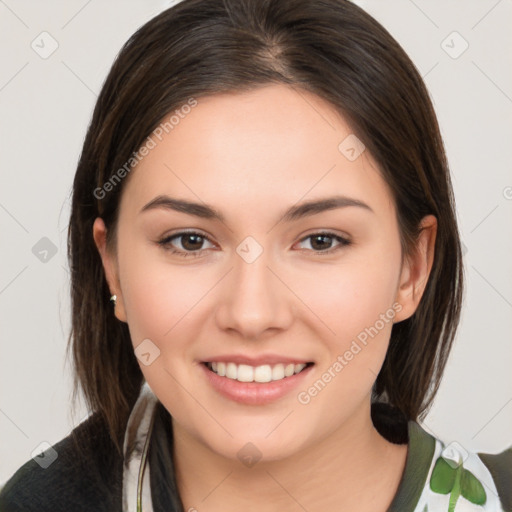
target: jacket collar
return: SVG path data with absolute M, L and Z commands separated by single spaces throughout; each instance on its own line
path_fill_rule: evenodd
M 145 381 L 141 391 L 128 419 L 123 446 L 123 474 L 122 507 L 123 512 L 153 512 L 150 482 L 150 466 L 148 462 L 149 447 L 155 416 L 155 410 L 158 399 Z

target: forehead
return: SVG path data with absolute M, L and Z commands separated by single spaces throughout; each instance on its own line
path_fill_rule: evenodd
M 377 209 L 390 207 L 390 195 L 375 162 L 366 150 L 357 158 L 347 158 L 345 141 L 353 145 L 354 137 L 350 127 L 340 114 L 325 100 L 303 90 L 282 85 L 270 85 L 248 92 L 219 94 L 197 99 L 197 104 L 180 116 L 178 122 L 153 139 L 155 145 L 132 171 L 122 196 L 122 208 L 139 209 L 160 193 L 215 205 L 222 212 L 232 206 L 242 207 L 264 214 L 273 205 L 281 209 L 282 205 L 338 193 L 372 202 Z

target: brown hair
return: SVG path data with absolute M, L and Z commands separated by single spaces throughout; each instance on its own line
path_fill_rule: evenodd
M 393 326 L 389 349 L 374 387 L 374 400 L 387 401 L 412 420 L 424 417 L 438 388 L 458 324 L 463 296 L 462 256 L 449 171 L 438 124 L 426 87 L 411 60 L 388 32 L 369 15 L 349 0 L 184 0 L 150 20 L 133 34 L 119 53 L 103 85 L 86 136 L 74 181 L 67 247 L 71 272 L 72 326 L 69 341 L 75 367 L 74 397 L 80 385 L 90 409 L 101 413 L 119 450 L 126 421 L 144 379 L 134 354 L 127 325 L 116 320 L 109 303 L 109 290 L 91 229 L 96 216 L 102 217 L 108 229 L 108 246 L 115 248 L 116 221 L 125 178 L 100 197 L 95 192 L 114 176 L 165 117 L 193 98 L 224 92 L 242 92 L 273 83 L 285 84 L 314 93 L 329 102 L 345 119 L 376 160 L 394 198 L 404 257 L 413 253 L 422 217 L 433 213 L 438 222 L 434 264 L 424 293 L 415 315 Z

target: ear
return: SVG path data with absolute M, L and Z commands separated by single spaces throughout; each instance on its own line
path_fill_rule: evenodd
M 398 287 L 395 301 L 403 307 L 395 316 L 395 324 L 412 316 L 416 310 L 426 287 L 433 263 L 434 259 L 435 243 L 437 232 L 437 220 L 435 216 L 431 215 L 426 215 L 421 222 L 421 230 L 414 253 L 408 258 L 404 258 Z
M 111 294 L 117 296 L 115 310 L 115 316 L 121 321 L 126 322 L 126 314 L 124 306 L 123 297 L 118 274 L 119 274 L 116 256 L 109 251 L 106 242 L 107 229 L 102 218 L 98 217 L 94 220 L 93 229 L 93 237 L 101 258 L 106 278 Z

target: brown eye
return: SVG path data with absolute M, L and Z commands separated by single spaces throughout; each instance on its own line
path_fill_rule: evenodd
M 185 257 L 192 256 L 200 256 L 205 243 L 207 242 L 213 245 L 208 237 L 200 233 L 194 232 L 180 232 L 164 238 L 157 243 L 165 248 L 164 249 L 169 251 L 174 254 Z M 174 242 L 179 239 L 179 243 Z
M 196 250 L 201 248 L 204 239 L 201 235 L 195 234 L 191 234 L 181 235 L 182 240 L 181 245 L 187 250 L 192 250 L 190 251 Z
M 333 233 L 328 232 L 324 233 L 315 233 L 304 238 L 300 241 L 302 242 L 310 240 L 310 247 L 314 252 L 323 253 L 331 253 L 345 246 L 350 245 L 351 242 L 347 239 Z M 333 242 L 337 242 L 338 245 L 332 246 Z

